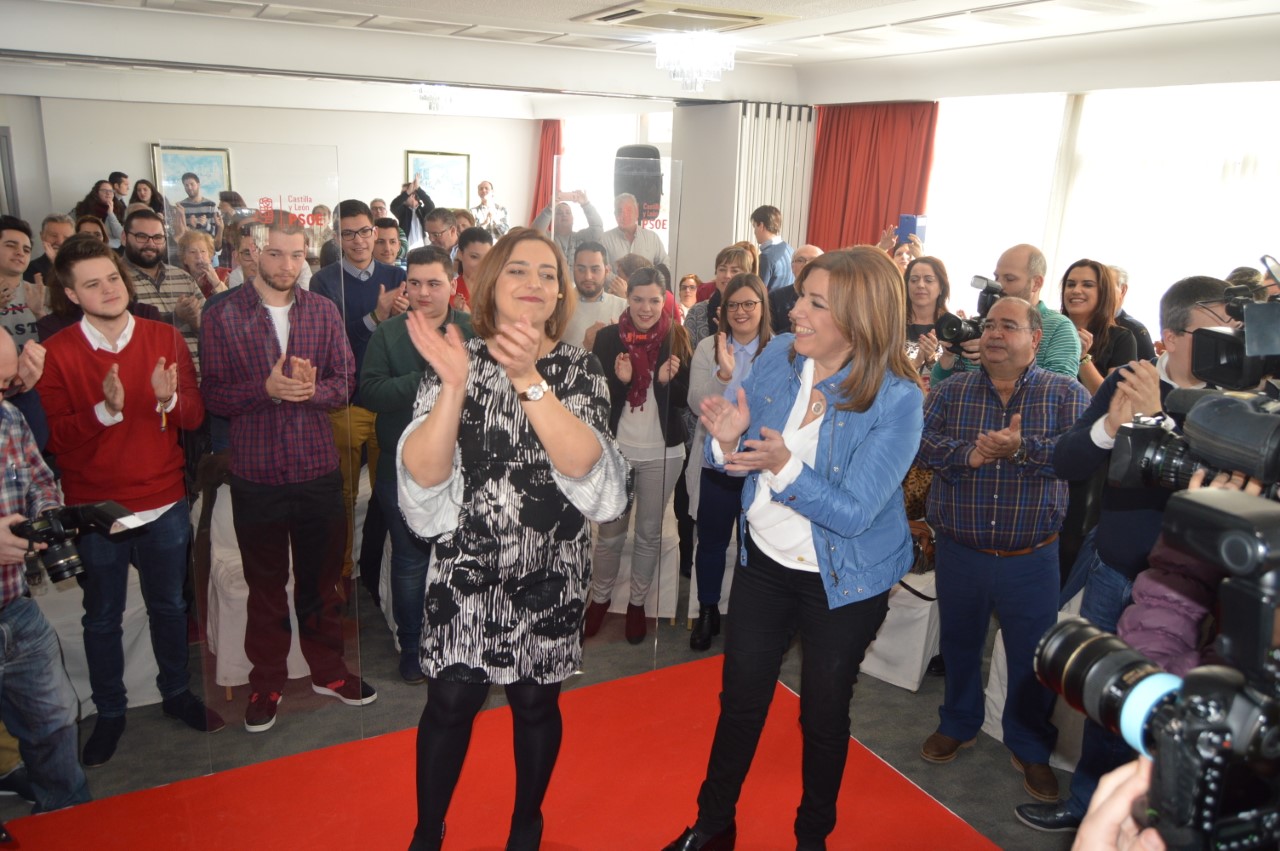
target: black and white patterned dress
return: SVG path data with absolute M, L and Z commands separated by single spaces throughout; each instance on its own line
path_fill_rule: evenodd
M 437 537 L 428 576 L 420 657 L 425 674 L 436 679 L 474 683 L 555 682 L 564 680 L 580 665 L 580 629 L 590 574 L 591 539 L 589 519 L 599 522 L 619 517 L 627 501 L 628 466 L 608 434 L 609 396 L 597 358 L 581 349 L 561 342 L 536 366 L 564 407 L 593 429 L 604 451 L 588 475 L 575 480 L 557 473 L 525 415 L 508 377 L 479 338 L 466 342 L 470 367 L 451 477 L 433 488 L 422 488 L 407 475 L 401 455 L 405 438 L 424 421 L 440 391 L 439 378 L 429 370 L 416 399 L 414 417 L 397 449 L 399 502 L 410 529 L 424 537 Z

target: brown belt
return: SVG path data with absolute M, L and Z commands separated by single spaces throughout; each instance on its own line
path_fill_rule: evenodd
M 979 549 L 977 551 L 982 553 L 999 557 L 1013 557 L 1025 555 L 1032 553 L 1055 542 L 1058 538 L 1058 533 L 1055 532 L 1044 540 L 1031 546 L 1019 549 L 1013 550 Z

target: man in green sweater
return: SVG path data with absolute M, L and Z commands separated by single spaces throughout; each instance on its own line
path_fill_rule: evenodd
M 1039 248 L 1026 244 L 1019 244 L 1002 253 L 995 270 L 995 279 L 1003 287 L 1003 295 L 1025 299 L 1036 307 L 1042 317 L 1043 335 L 1036 357 L 1036 364 L 1044 369 L 1074 378 L 1078 375 L 1082 353 L 1081 339 L 1070 319 L 1045 305 L 1040 296 L 1047 271 L 1047 261 Z M 935 386 L 956 371 L 966 371 L 978 369 L 978 340 L 962 344 L 963 355 L 958 356 L 944 348 L 932 371 L 930 385 Z
M 419 388 L 428 367 L 408 335 L 406 312 L 380 322 L 368 343 L 360 377 L 361 397 L 365 406 L 376 414 L 375 431 L 382 450 L 377 461 L 375 496 L 380 500 L 392 540 L 391 579 L 392 606 L 400 649 L 400 674 L 406 683 L 424 682 L 418 655 L 424 611 L 425 584 L 431 545 L 414 536 L 407 528 L 397 502 L 396 450 L 402 433 L 412 419 Z M 474 336 L 469 316 L 450 307 L 454 291 L 453 263 L 447 250 L 428 245 L 408 253 L 406 286 L 411 310 L 421 312 L 442 330 L 450 323 L 457 325 L 465 340 Z

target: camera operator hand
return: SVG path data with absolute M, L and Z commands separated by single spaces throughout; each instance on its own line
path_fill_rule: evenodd
M 1217 474 L 1211 482 L 1205 484 L 1206 470 L 1202 468 L 1195 471 L 1188 481 L 1187 490 L 1193 490 L 1207 488 L 1231 490 L 1240 490 L 1249 495 L 1260 496 L 1263 487 L 1262 483 L 1238 471 L 1233 472 L 1223 471 Z
M 20 514 L 12 514 L 0 518 L 0 564 L 22 564 L 30 542 L 13 533 L 12 526 L 26 521 L 26 517 Z M 35 549 L 42 550 L 48 546 L 44 543 L 35 543 Z
M 1114 438 L 1120 426 L 1131 422 L 1139 415 L 1155 415 L 1162 411 L 1159 373 L 1155 365 L 1146 361 L 1132 361 L 1125 367 L 1121 367 L 1121 376 L 1104 422 L 1104 427 L 1108 435 Z
M 1132 816 L 1133 802 L 1146 792 L 1150 783 L 1152 764 L 1150 760 L 1140 758 L 1113 771 L 1101 778 L 1072 846 L 1073 851 L 1127 851 L 1132 848 L 1147 851 L 1164 851 L 1166 846 L 1155 828 L 1140 828 Z

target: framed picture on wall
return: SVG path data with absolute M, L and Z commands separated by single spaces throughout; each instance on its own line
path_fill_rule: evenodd
M 436 206 L 452 208 L 466 208 L 471 206 L 469 202 L 469 154 L 434 152 L 406 151 L 405 182 L 412 182 L 416 176 L 420 186 L 430 197 Z
M 174 146 L 156 143 L 152 145 L 154 180 L 155 184 L 169 201 L 175 203 L 188 197 L 182 182 L 182 175 L 189 173 L 195 173 L 200 179 L 199 195 L 216 202 L 219 192 L 232 189 L 229 150 L 225 148 L 213 148 Z

